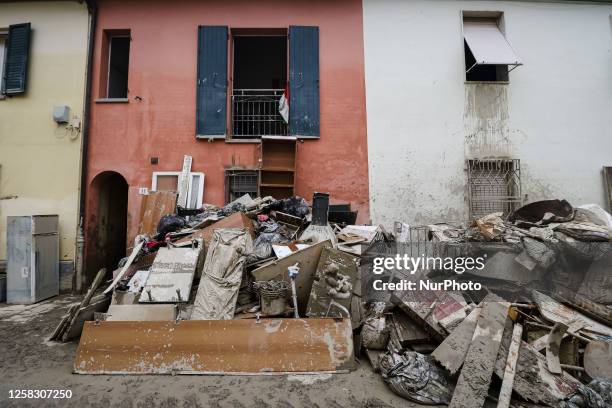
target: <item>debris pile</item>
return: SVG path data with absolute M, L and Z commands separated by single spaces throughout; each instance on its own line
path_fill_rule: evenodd
M 76 373 L 198 373 L 347 371 L 354 367 L 353 318 L 361 313 L 360 282 L 355 246 L 373 238 L 356 239 L 345 232 L 342 238 L 348 253 L 333 247 L 338 241 L 336 235 L 348 227 L 345 222 L 329 222 L 329 194 L 315 193 L 311 206 L 304 198 L 296 196 L 278 200 L 271 197 L 255 198 L 245 195 L 221 208 L 206 204 L 197 210 L 186 210 L 177 205 L 177 193 L 160 190 L 144 197 L 138 234 L 129 256 L 121 260 L 110 283 L 102 284 L 107 271 L 102 270 L 80 307 L 72 309 L 58 327 L 53 339 L 65 341 L 81 336 L 75 367 Z M 354 220 L 356 215 L 344 204 L 337 218 Z M 90 314 L 82 315 L 92 298 L 98 306 Z M 104 304 L 92 295 L 99 287 L 104 287 L 102 294 L 97 295 Z
M 355 225 L 356 214 L 346 205 L 329 205 L 329 195 L 315 192 L 311 205 L 300 196 L 284 199 L 243 197 L 221 208 L 206 204 L 197 211 L 176 207 L 176 193 L 158 192 L 146 196 L 141 213 L 140 231 L 130 255 L 119 264 L 102 295 L 94 295 L 106 272 L 101 270 L 81 305 L 70 310 L 53 337 L 65 341 L 82 334 L 75 364 L 76 373 L 209 373 L 342 372 L 354 368 L 355 357 L 365 356 L 393 392 L 416 403 L 460 407 L 483 407 L 488 399 L 499 407 L 536 405 L 590 408 L 611 406 L 612 280 L 612 216 L 594 204 L 575 208 L 562 199 L 531 203 L 503 218 L 502 213 L 489 214 L 463 227 L 438 223 L 415 228 L 401 222 L 393 235 L 380 226 Z M 372 290 L 374 278 L 390 284 L 407 280 L 437 283 L 448 280 L 479 283 L 478 288 L 443 290 L 428 288 Z M 419 267 L 409 272 L 391 269 L 382 274 L 372 272 L 373 257 L 424 257 Z M 467 259 L 483 260 L 468 265 Z
M 501 213 L 493 213 L 476 220 L 466 227 L 438 224 L 427 226 L 427 242 L 400 242 L 389 252 L 390 245 L 382 246 L 362 259 L 362 268 L 368 256 L 414 252 L 416 245 L 418 256 L 430 255 L 450 259 L 485 259 L 481 268 L 469 268 L 449 270 L 436 263 L 409 273 L 395 270 L 388 278 L 390 283 L 407 279 L 440 282 L 452 278 L 460 282 L 477 281 L 480 288 L 457 291 L 411 290 L 393 290 L 383 302 L 376 298 L 366 303 L 361 331 L 361 350 L 394 393 L 414 402 L 433 405 L 447 404 L 451 407 L 481 407 L 488 403 L 500 407 L 537 406 L 594 408 L 612 406 L 612 264 L 612 216 L 596 205 L 587 205 L 575 208 L 563 200 L 549 200 L 526 205 L 504 218 Z

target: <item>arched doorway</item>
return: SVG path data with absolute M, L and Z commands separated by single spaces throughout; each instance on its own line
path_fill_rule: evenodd
M 120 173 L 108 171 L 99 174 L 94 178 L 90 185 L 88 202 L 89 206 L 87 232 L 87 257 L 86 286 L 91 282 L 100 268 L 106 268 L 108 276 L 116 268 L 119 260 L 125 256 L 126 248 L 128 192 L 128 183 Z

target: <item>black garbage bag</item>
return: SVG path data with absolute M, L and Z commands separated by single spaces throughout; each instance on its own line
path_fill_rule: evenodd
M 187 226 L 186 219 L 182 217 L 175 214 L 169 214 L 161 217 L 157 227 L 158 236 L 163 237 L 168 233 L 177 231 Z
M 286 229 L 282 226 L 273 221 L 268 221 L 260 223 L 260 234 L 254 242 L 254 247 L 252 256 L 258 259 L 266 259 L 273 256 L 273 251 L 272 244 L 289 242 Z
M 309 214 L 310 212 L 308 205 L 305 199 L 299 196 L 294 196 L 286 199 L 278 200 L 272 203 L 270 207 L 273 210 L 279 211 L 288 214 L 301 218 L 303 218 Z

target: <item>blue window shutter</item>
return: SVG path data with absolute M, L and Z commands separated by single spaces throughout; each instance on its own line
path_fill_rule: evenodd
M 30 35 L 31 27 L 30 23 L 23 23 L 9 26 L 8 37 L 6 44 L 6 54 L 5 59 L 4 74 L 2 82 L 2 90 L 4 94 L 11 95 L 20 94 L 26 91 L 27 76 L 28 60 L 30 44 Z
M 299 137 L 320 137 L 319 88 L 319 27 L 297 26 L 290 26 L 289 31 L 289 88 L 290 103 L 289 126 L 291 135 Z
M 198 136 L 203 136 L 209 138 L 219 137 L 224 138 L 226 134 L 227 108 L 227 90 L 228 26 L 200 26 L 198 36 L 197 96 L 196 132 Z

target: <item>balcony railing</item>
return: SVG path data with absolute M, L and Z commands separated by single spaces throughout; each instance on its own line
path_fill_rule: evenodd
M 237 138 L 244 137 L 275 136 L 288 135 L 288 127 L 279 112 L 279 101 L 284 91 L 283 89 L 234 89 L 232 97 L 232 120 L 233 136 Z

